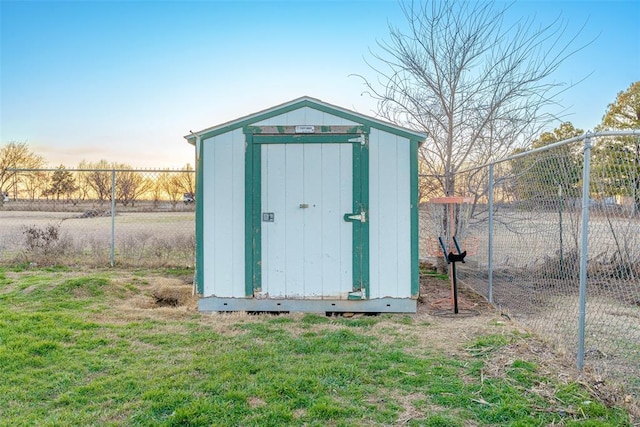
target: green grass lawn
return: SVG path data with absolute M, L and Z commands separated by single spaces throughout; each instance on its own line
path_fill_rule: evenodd
M 477 321 L 486 323 L 487 332 L 449 343 L 436 343 L 424 338 L 434 326 L 427 317 L 388 315 L 355 318 L 327 317 L 313 314 L 269 315 L 227 314 L 223 315 L 199 314 L 190 306 L 156 308 L 149 302 L 159 280 L 180 280 L 180 271 L 78 271 L 63 269 L 0 269 L 0 425 L 13 426 L 27 425 L 256 426 L 306 425 L 311 426 L 459 426 L 632 425 L 624 409 L 607 407 L 576 382 L 558 379 L 536 361 L 520 357 L 505 357 L 507 351 L 532 339 L 507 324 L 480 316 Z

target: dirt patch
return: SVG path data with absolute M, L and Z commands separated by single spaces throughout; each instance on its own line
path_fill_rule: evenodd
M 163 284 L 155 286 L 151 292 L 151 296 L 155 301 L 155 306 L 160 307 L 176 307 L 186 305 L 194 299 L 193 291 L 193 287 L 188 285 L 171 285 Z
M 197 313 L 197 297 L 193 293 L 193 286 L 189 278 L 166 277 L 159 275 L 148 275 L 141 277 L 125 272 L 121 274 L 111 279 L 112 284 L 119 290 L 119 298 L 115 302 L 111 310 L 94 313 L 91 317 L 96 321 L 101 321 L 119 324 L 149 319 L 166 320 L 183 320 L 189 318 Z
M 425 313 L 433 315 L 440 315 L 449 312 L 453 314 L 453 295 L 451 282 L 447 279 L 443 279 L 436 276 L 424 275 L 420 277 L 420 295 L 418 301 L 418 314 Z M 460 318 L 471 312 L 475 314 L 488 313 L 492 313 L 496 311 L 485 299 L 470 288 L 459 282 L 457 283 L 458 292 L 458 303 Z
M 262 399 L 258 397 L 252 396 L 253 397 L 249 397 L 248 402 L 250 408 L 254 409 L 258 407 L 261 407 L 266 406 L 266 402 Z

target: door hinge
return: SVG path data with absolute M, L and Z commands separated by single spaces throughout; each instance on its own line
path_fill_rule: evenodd
M 366 143 L 366 141 L 365 134 L 359 134 L 359 136 L 354 138 L 351 138 L 347 141 L 352 142 L 360 143 L 360 145 L 365 145 Z
M 348 213 L 344 215 L 344 220 L 348 222 L 358 222 L 365 223 L 367 222 L 366 213 L 363 209 L 360 213 Z
M 360 300 L 364 299 L 364 293 L 362 289 L 358 289 L 348 293 L 347 299 L 350 300 Z

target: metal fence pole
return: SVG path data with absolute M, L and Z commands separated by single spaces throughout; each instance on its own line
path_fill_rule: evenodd
M 494 219 L 493 215 L 494 203 L 494 164 L 489 164 L 488 187 L 488 262 L 488 295 L 489 303 L 493 304 L 493 241 Z
M 582 200 L 582 212 L 581 219 L 582 223 L 581 232 L 581 237 L 579 285 L 579 303 L 578 336 L 577 366 L 580 371 L 584 366 L 584 350 L 586 310 L 587 276 L 588 242 L 589 224 L 590 186 L 590 170 L 591 144 L 590 134 L 587 132 L 584 144 L 584 158 L 583 177 Z
M 110 266 L 114 267 L 115 263 L 114 259 L 115 249 L 115 222 L 116 208 L 115 201 L 116 179 L 116 170 L 112 168 L 111 175 L 111 234 L 110 257 Z

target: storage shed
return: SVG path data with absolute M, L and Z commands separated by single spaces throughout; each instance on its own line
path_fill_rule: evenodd
M 200 311 L 400 312 L 415 312 L 419 288 L 418 265 L 418 147 L 426 135 L 308 97 L 304 97 L 194 133 L 184 137 L 195 146 L 197 169 L 196 218 L 196 282 Z

